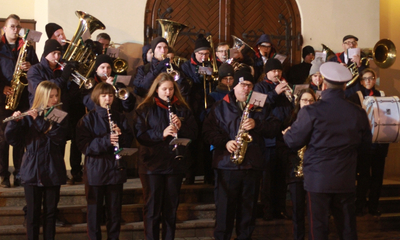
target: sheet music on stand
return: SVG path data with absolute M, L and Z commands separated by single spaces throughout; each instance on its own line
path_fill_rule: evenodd
M 294 95 L 298 95 L 301 90 L 309 88 L 309 84 L 297 84 L 295 85 L 294 86 Z
M 191 139 L 185 138 L 175 138 L 168 144 L 171 145 L 175 145 L 186 146 L 191 143 Z
M 249 101 L 249 104 L 251 104 L 255 106 L 262 107 L 264 106 L 266 101 L 267 95 L 262 93 L 253 91 L 253 92 Z

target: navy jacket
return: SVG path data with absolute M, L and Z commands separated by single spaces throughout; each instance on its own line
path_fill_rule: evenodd
M 0 86 L 1 92 L 0 103 L 4 103 L 5 99 L 5 95 L 3 94 L 3 90 L 5 86 L 10 86 L 10 83 L 13 77 L 14 72 L 15 68 L 16 62 L 18 58 L 19 51 L 23 44 L 23 40 L 20 38 L 17 39 L 16 43 L 18 43 L 17 49 L 12 49 L 10 48 L 6 39 L 3 34 L 0 44 Z M 27 55 L 25 60 L 32 65 L 38 63 L 38 59 L 33 46 L 29 46 L 27 51 Z M 25 110 L 29 108 L 28 101 L 28 92 L 25 88 L 22 95 L 20 103 L 25 106 L 18 107 L 18 109 Z
M 34 99 L 36 89 L 39 84 L 43 81 L 47 80 L 52 82 L 56 84 L 61 90 L 62 94 L 61 94 L 63 105 L 63 109 L 66 109 L 64 104 L 67 104 L 67 101 L 65 101 L 67 94 L 67 86 L 68 80 L 61 77 L 62 70 L 59 68 L 52 70 L 49 65 L 48 62 L 43 55 L 40 62 L 32 66 L 27 73 L 29 85 L 28 84 L 29 96 L 29 101 L 31 106 Z
M 311 63 L 307 63 L 303 61 L 302 63 L 294 65 L 290 68 L 287 74 L 287 77 L 288 81 L 292 86 L 296 84 L 304 84 L 307 79 L 308 76 L 312 65 Z
M 12 146 L 26 146 L 26 151 L 23 157 L 20 172 L 21 179 L 23 184 L 41 186 L 58 186 L 66 183 L 66 170 L 64 160 L 64 151 L 66 139 L 68 121 L 65 119 L 59 124 L 54 122 L 49 132 L 50 125 L 49 121 L 44 120 L 43 116 L 38 116 L 34 121 L 31 116 L 27 116 L 19 121 L 10 121 L 7 125 L 5 132 L 6 139 Z
M 235 140 L 239 127 L 242 115 L 242 111 L 237 105 L 236 98 L 233 89 L 229 94 L 224 97 L 223 100 L 216 102 L 204 120 L 203 129 L 203 137 L 206 143 L 214 146 L 212 166 L 213 168 L 229 170 L 256 169 L 262 170 L 266 168 L 267 160 L 263 157 L 264 147 L 263 137 L 268 138 L 276 137 L 280 130 L 280 122 L 272 115 L 269 107 L 267 104 L 262 108 L 257 108 L 250 112 L 250 118 L 254 119 L 256 124 L 254 129 L 250 130 L 249 133 L 254 140 L 248 144 L 248 146 L 244 161 L 241 165 L 237 165 L 231 162 L 230 157 L 231 155 L 226 148 L 226 143 L 231 140 Z
M 322 99 L 314 104 L 304 107 L 299 111 L 297 119 L 292 125 L 290 130 L 284 136 L 284 140 L 290 148 L 297 150 L 305 145 L 308 145 L 304 155 L 304 187 L 306 191 L 324 193 L 347 193 L 355 191 L 357 151 L 368 149 L 372 138 L 368 119 L 365 111 L 358 106 L 346 100 L 344 96 L 344 91 L 340 89 L 328 89 L 322 92 Z
M 148 91 L 153 83 L 154 79 L 161 73 L 167 71 L 166 64 L 165 66 L 166 61 L 170 61 L 167 58 L 161 62 L 157 60 L 157 59 L 153 57 L 152 62 L 137 68 L 137 72 L 133 82 L 133 84 L 135 87 L 135 93 L 142 97 L 145 97 Z M 182 72 L 175 64 L 172 68 L 180 73 L 180 77 L 177 82 L 180 87 L 181 92 L 183 96 L 187 96 L 189 92 L 190 86 L 186 79 L 185 75 Z
M 162 100 L 158 98 L 155 98 L 155 104 L 145 105 L 135 110 L 134 121 L 134 129 L 136 138 L 140 144 L 139 153 L 139 174 L 173 174 L 184 173 L 188 166 L 189 159 L 177 160 L 175 158 L 175 152 L 173 152 L 169 143 L 173 138 L 170 136 L 164 139 L 163 134 L 164 129 L 169 126 L 169 118 L 167 104 Z M 172 101 L 172 111 L 180 118 L 182 125 L 178 132 L 178 138 L 188 138 L 195 141 L 197 134 L 197 126 L 191 111 L 182 105 L 178 104 L 175 97 Z
M 110 138 L 110 126 L 106 109 L 96 105 L 94 110 L 87 113 L 78 123 L 76 129 L 76 139 L 79 150 L 85 155 L 84 171 L 84 181 L 89 185 L 106 185 L 121 184 L 127 181 L 126 170 L 119 170 L 118 171 L 114 153 L 114 147 L 111 143 Z M 121 130 L 121 135 L 119 135 L 119 148 L 130 148 L 133 140 L 133 135 L 132 130 L 124 116 L 111 108 L 112 120 Z
M 126 112 L 130 112 L 134 109 L 136 101 L 136 99 L 134 95 L 128 90 L 129 95 L 127 99 L 126 100 L 122 100 L 118 98 L 114 95 L 114 100 L 111 108 L 121 113 Z M 96 105 L 91 99 L 91 94 L 94 88 L 97 84 L 97 83 L 101 81 L 97 75 L 95 73 L 95 80 L 96 84 L 89 90 L 85 91 L 85 93 L 83 97 L 83 103 L 88 110 L 89 111 L 93 110 L 94 109 Z M 126 87 L 123 83 L 118 82 L 116 85 L 118 89 L 122 88 L 126 88 Z

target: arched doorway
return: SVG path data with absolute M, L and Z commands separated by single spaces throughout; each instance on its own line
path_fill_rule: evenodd
M 254 46 L 259 36 L 264 33 L 269 34 L 272 38 L 274 45 L 279 53 L 287 55 L 288 57 L 285 63 L 291 65 L 301 62 L 301 45 L 302 45 L 300 13 L 295 0 L 276 0 L 272 1 L 258 0 L 249 1 L 239 0 L 204 0 L 200 1 L 186 0 L 148 0 L 146 5 L 144 42 L 149 43 L 153 37 L 158 36 L 157 30 L 159 26 L 156 19 L 162 18 L 171 20 L 188 25 L 179 35 L 174 47 L 177 55 L 188 58 L 193 51 L 194 43 L 199 33 L 210 34 L 213 36 L 214 45 L 220 42 L 227 42 L 232 45 L 232 40 L 231 35 L 235 35 L 243 40 L 251 46 Z

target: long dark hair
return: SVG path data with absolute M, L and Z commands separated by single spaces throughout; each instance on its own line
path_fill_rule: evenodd
M 297 118 L 298 113 L 300 110 L 301 109 L 300 104 L 301 99 L 304 94 L 307 93 L 311 94 L 314 100 L 315 101 L 316 101 L 316 97 L 314 92 L 315 91 L 310 88 L 305 88 L 307 89 L 302 89 L 299 93 L 298 97 L 297 97 L 295 106 L 290 119 L 290 123 L 293 123 Z

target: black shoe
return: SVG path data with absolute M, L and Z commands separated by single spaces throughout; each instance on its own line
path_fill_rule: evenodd
M 56 224 L 55 222 L 56 227 L 64 227 L 65 226 L 65 222 L 61 220 L 58 218 L 56 218 Z
M 0 187 L 8 188 L 12 187 L 11 186 L 10 182 L 9 177 L 1 177 Z
M 21 179 L 19 178 L 14 178 L 14 187 L 18 187 L 21 186 Z
M 381 216 L 381 212 L 378 210 L 369 210 L 369 214 L 370 214 L 375 217 L 377 217 Z

